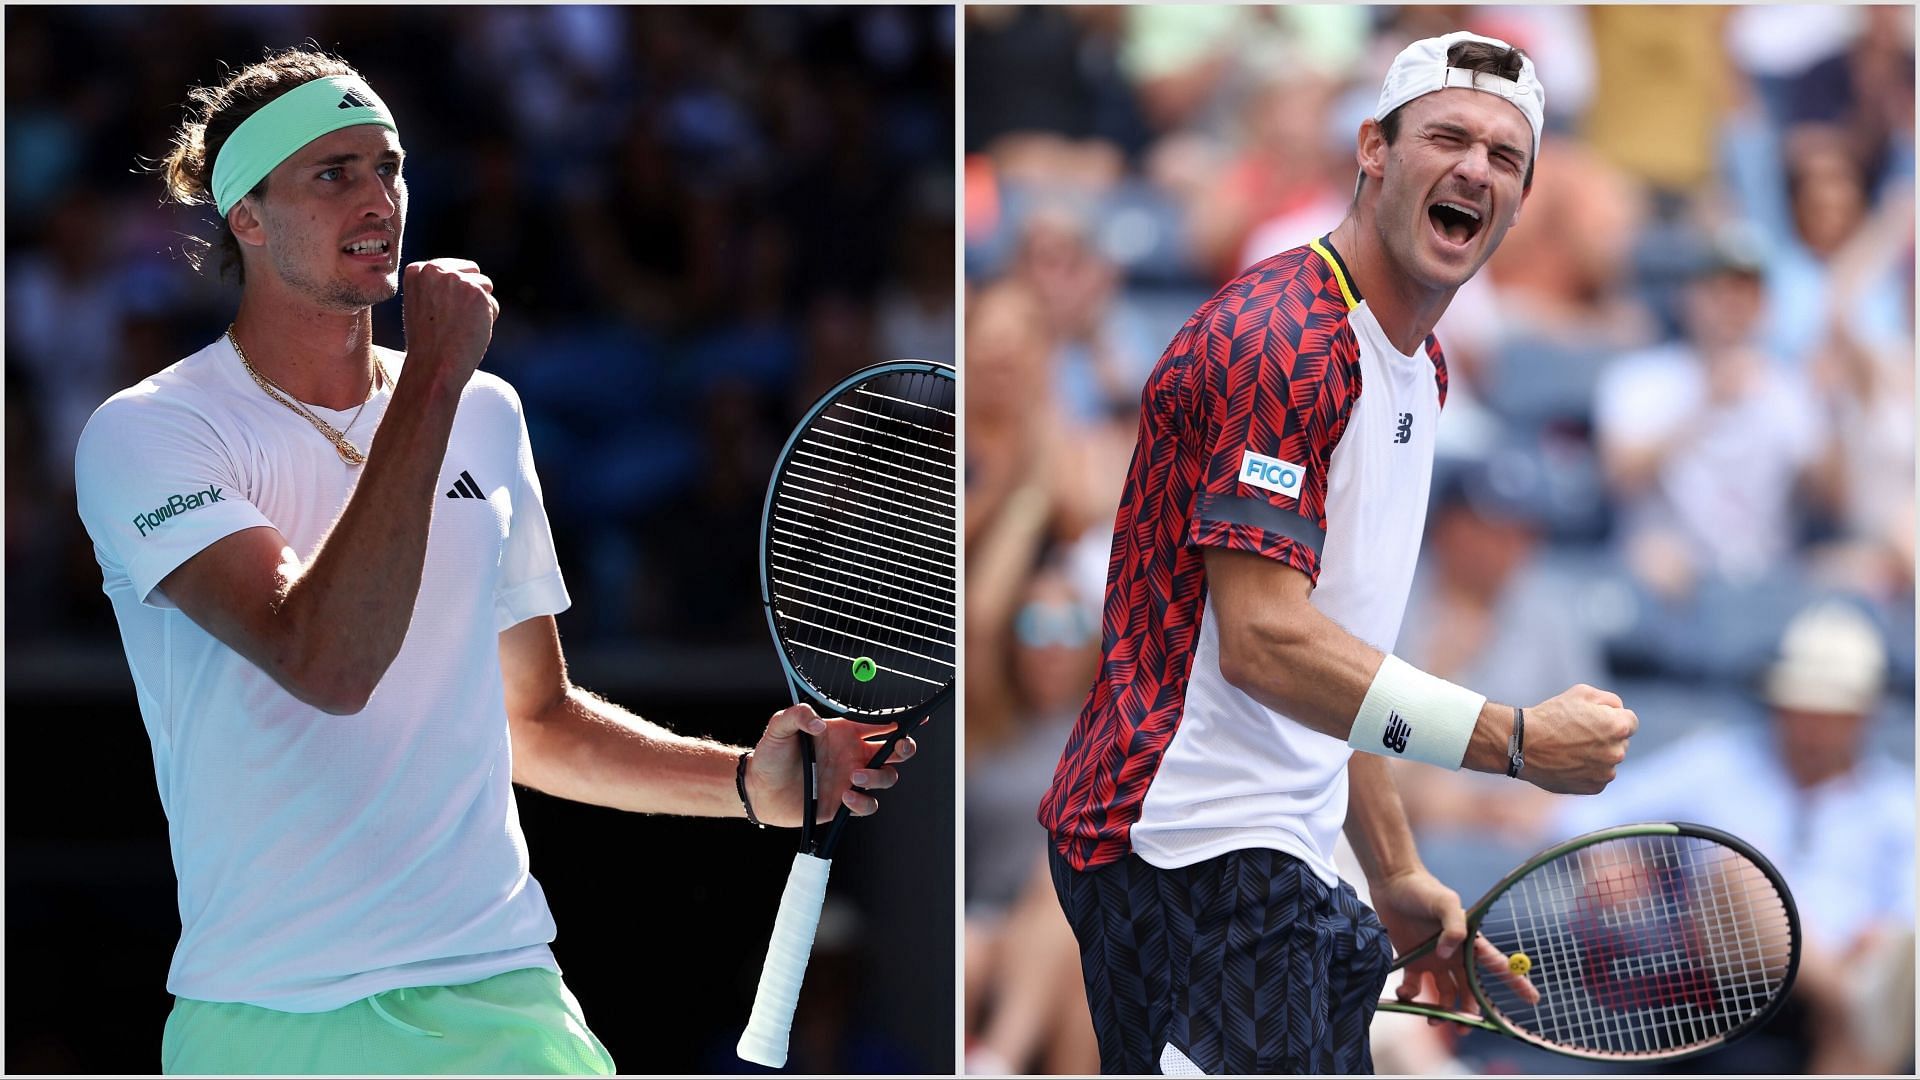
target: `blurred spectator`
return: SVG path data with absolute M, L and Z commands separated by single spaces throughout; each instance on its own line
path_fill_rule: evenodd
M 1086 529 L 1084 505 L 1098 503 L 1109 517 L 1118 501 L 1120 479 L 1079 478 L 1095 494 L 1077 499 L 1054 475 L 1072 454 L 1040 426 L 1062 419 L 1047 408 L 1052 397 L 991 394 L 968 408 L 969 447 L 978 447 L 981 430 L 1019 433 L 983 444 L 1027 442 L 1029 453 L 999 458 L 988 472 L 995 497 L 976 499 L 969 489 L 965 626 L 967 650 L 966 927 L 965 1026 L 969 1072 L 1091 1072 L 1099 1063 L 1079 968 L 1079 948 L 1053 894 L 1043 855 L 1044 834 L 1033 815 L 1100 661 L 1099 586 L 1083 587 L 1055 540 Z M 969 378 L 985 380 L 998 374 L 1015 387 L 1022 355 L 1033 372 L 1050 336 L 1030 293 L 1010 282 L 990 289 L 970 307 L 970 332 L 986 361 L 969 360 Z
M 1025 286 L 1009 282 L 979 290 L 969 298 L 966 321 L 968 391 L 965 421 L 966 542 L 970 549 L 976 535 L 997 519 L 1004 503 L 1019 488 L 1045 434 L 1044 427 L 1054 421 L 1050 363 L 1052 331 L 1037 298 Z
M 45 427 L 47 453 L 56 460 L 71 461 L 81 428 L 99 403 L 138 374 L 123 369 L 120 330 L 126 304 L 121 281 L 108 270 L 118 261 L 109 203 L 87 188 L 79 186 L 56 198 L 44 225 L 43 244 L 9 261 L 6 317 L 9 358 L 35 374 L 34 405 Z M 62 486 L 73 485 L 70 468 Z
M 1549 131 L 1566 136 L 1580 130 L 1592 105 L 1596 88 L 1597 66 L 1591 21 L 1587 10 L 1573 5 L 1497 5 L 1473 10 L 1470 17 L 1484 21 L 1484 31 L 1526 51 L 1536 62 L 1538 75 L 1551 105 L 1546 121 Z
M 1911 224 L 1899 230 L 1901 207 L 1910 214 L 1913 196 L 1909 178 L 1905 190 L 1887 193 L 1877 215 L 1868 170 L 1841 129 L 1830 125 L 1804 125 L 1778 133 L 1757 127 L 1749 117 L 1729 128 L 1728 149 L 1739 196 L 1765 231 L 1767 301 L 1766 344 L 1780 361 L 1804 368 L 1835 328 L 1874 348 L 1904 343 L 1911 334 Z M 1891 237 L 1906 237 L 1905 271 L 1896 259 L 1848 257 L 1865 245 L 1886 244 L 1889 234 L 1872 237 L 1870 228 L 1892 226 Z
M 965 146 L 969 153 L 981 151 L 1004 137 L 1048 135 L 1069 143 L 1084 139 L 1111 140 L 1130 150 L 1138 145 L 1138 126 L 1128 91 L 1117 66 L 1112 38 L 1118 29 L 1119 13 L 1089 8 L 991 5 L 966 7 L 968 80 L 970 95 Z
M 1744 583 L 1761 579 L 1786 558 L 1796 542 L 1796 493 L 1829 438 L 1813 395 L 1801 378 L 1760 351 L 1756 333 L 1763 310 L 1760 253 L 1751 236 L 1728 227 L 1715 235 L 1685 296 L 1683 341 L 1621 358 L 1602 374 L 1595 408 L 1599 446 L 1609 485 L 1624 517 L 1628 557 L 1635 574 L 1663 597 L 1683 597 L 1703 575 Z
M 1601 680 L 1604 663 L 1598 641 L 1581 619 L 1575 584 L 1552 572 L 1540 559 L 1552 510 L 1540 461 L 1525 452 L 1506 449 L 1483 458 L 1444 468 L 1434 491 L 1421 574 L 1417 577 L 1398 645 L 1398 653 L 1424 670 L 1464 685 L 1479 687 L 1498 701 L 1543 701 L 1574 684 Z
M 1051 776 L 1062 746 L 1093 679 L 1100 639 L 1097 603 L 1081 594 L 1058 565 L 1045 564 L 1034 571 L 1006 560 L 1021 553 L 1008 547 L 1032 538 L 1044 522 L 1016 522 L 1010 514 L 999 535 L 982 547 L 978 574 L 969 575 L 968 620 L 969 650 L 978 666 L 970 668 L 969 719 L 980 723 L 969 731 L 968 759 L 982 768 L 967 784 L 968 850 L 978 873 L 969 875 L 968 894 L 989 909 L 1005 908 L 1012 900 L 1033 861 L 1037 834 L 1032 811 Z M 1002 600 L 1011 586 L 1015 603 L 1010 612 Z M 984 587 L 991 595 L 973 596 Z
M 1837 312 L 1830 313 L 1826 337 L 1809 362 L 1811 376 L 1827 408 L 1835 437 L 1819 475 L 1826 504 L 1833 508 L 1835 536 L 1813 554 L 1817 573 L 1834 585 L 1896 605 L 1910 604 L 1914 586 L 1915 444 L 1913 339 L 1910 306 L 1905 323 L 1889 339 L 1874 341 Z M 1860 281 L 1899 275 L 1902 263 L 1910 273 L 1914 260 L 1914 203 L 1909 199 L 1890 199 L 1834 259 L 1833 295 L 1856 295 Z M 1910 279 L 1901 287 L 1910 295 L 1914 284 Z
M 1586 622 L 1577 585 L 1552 572 L 1540 559 L 1550 509 L 1539 462 L 1525 454 L 1509 451 L 1452 467 L 1437 477 L 1422 559 L 1395 653 L 1420 669 L 1507 702 L 1539 703 L 1576 684 L 1608 684 L 1599 638 Z M 1489 870 L 1496 875 L 1530 852 L 1540 814 L 1553 796 L 1503 777 L 1469 772 L 1446 773 L 1405 763 L 1396 772 L 1410 821 L 1419 833 L 1428 864 L 1444 880 L 1457 881 Z M 1447 865 L 1464 855 L 1469 865 Z
M 914 214 L 900 230 L 895 249 L 898 277 L 882 291 L 877 317 L 878 352 L 886 357 L 954 361 L 956 328 L 954 277 L 955 223 L 950 175 L 924 175 L 917 184 Z
M 1793 84 L 1815 65 L 1843 54 L 1861 34 L 1863 8 L 1845 6 L 1785 4 L 1736 8 L 1729 16 L 1727 31 L 1728 53 L 1743 73 L 1756 81 L 1770 123 L 1786 123 L 1806 118 L 1794 101 Z M 1814 97 L 1816 111 L 1824 111 L 1833 98 L 1835 87 L 1827 80 Z
M 1350 188 L 1354 170 L 1351 154 L 1339 155 L 1337 147 L 1351 148 L 1352 132 L 1337 141 L 1327 137 L 1325 117 L 1333 105 L 1339 82 L 1330 76 L 1309 70 L 1277 77 L 1247 97 L 1241 121 L 1244 126 L 1242 145 L 1192 207 L 1195 262 L 1223 280 L 1259 260 L 1325 231 L 1328 220 L 1337 221 Z M 1277 218 L 1304 221 L 1310 213 L 1314 221 L 1291 239 L 1276 238 L 1260 245 L 1273 248 L 1257 254 L 1245 248 L 1252 233 Z
M 1914 15 L 1912 8 L 1896 4 L 1851 7 L 1790 6 L 1736 9 L 1729 27 L 1729 45 L 1735 59 L 1754 82 L 1769 123 L 1785 128 L 1803 124 L 1838 124 L 1846 130 L 1852 147 L 1881 185 L 1911 179 L 1913 172 Z
M 1632 348 L 1649 342 L 1655 328 L 1629 288 L 1634 240 L 1648 223 L 1647 192 L 1586 142 L 1549 136 L 1543 143 L 1535 181 L 1516 226 L 1488 266 L 1498 290 L 1499 315 L 1507 324 L 1496 341 L 1546 340 L 1581 345 L 1591 352 Z
M 1794 895 L 1803 925 L 1803 952 L 1790 1007 L 1757 1035 L 1701 1061 L 1708 1072 L 1812 1072 L 1862 1075 L 1911 1069 L 1914 899 L 1914 776 L 1911 766 L 1867 754 L 1864 735 L 1885 694 L 1886 657 L 1879 631 L 1857 608 L 1832 601 L 1808 608 L 1791 621 L 1761 691 L 1772 712 L 1771 728 L 1709 727 L 1626 771 L 1599 797 L 1564 800 L 1552 832 L 1562 837 L 1628 821 L 1683 820 L 1725 829 L 1750 842 L 1781 871 Z
M 1344 73 L 1358 59 L 1365 41 L 1363 13 L 1356 9 L 1322 6 L 1212 6 L 1190 10 L 1164 4 L 1129 7 L 1121 55 L 1123 68 L 1136 88 L 1149 123 L 1159 131 L 1191 126 L 1222 133 L 1233 124 L 1234 102 L 1270 73 L 1292 69 Z
M 1089 242 L 1084 223 L 1066 206 L 1058 203 L 1035 209 L 1028 217 L 1010 277 L 1031 289 L 1047 319 L 1055 353 L 1049 362 L 1056 374 L 1056 395 L 1061 408 L 1071 420 L 1083 423 L 1096 420 L 1115 408 L 1126 408 L 1136 396 L 1147 371 L 1126 354 L 1127 328 L 1116 324 L 1124 315 L 1114 306 L 1119 273 Z
M 1730 9 L 1704 6 L 1600 5 L 1587 8 L 1598 78 L 1594 98 L 1586 118 L 1585 137 L 1603 156 L 1645 182 L 1657 194 L 1674 201 L 1693 194 L 1712 179 L 1714 139 L 1723 114 L 1732 104 L 1734 81 L 1723 38 Z
M 1098 1070 L 1098 1054 L 1079 970 L 1079 947 L 1053 893 L 1043 857 L 1044 835 L 1033 815 L 1099 663 L 1098 604 L 1079 592 L 1058 565 L 1047 565 L 1025 578 L 1032 552 L 1044 529 L 1044 510 L 1033 512 L 1030 487 L 1017 496 L 992 536 L 970 550 L 967 623 L 969 665 L 966 814 L 966 1017 L 969 1072 L 1001 1073 L 1029 1071 L 1084 1073 Z M 1017 609 L 1008 611 L 1009 593 L 1017 599 Z
M 1035 857 L 1014 904 L 999 917 L 970 914 L 966 922 L 965 961 L 965 1073 L 1010 1076 L 1027 1073 L 1090 1075 L 1098 1071 L 1098 1047 L 1087 1006 L 1078 945 L 1053 892 L 1043 857 Z

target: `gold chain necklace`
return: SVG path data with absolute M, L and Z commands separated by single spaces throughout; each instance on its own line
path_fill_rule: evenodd
M 336 429 L 253 367 L 237 339 L 231 324 L 226 335 L 246 369 L 256 383 L 267 395 L 306 419 L 324 436 L 332 442 L 343 461 L 349 465 L 357 466 L 366 462 L 365 454 L 345 438 L 345 432 L 353 427 L 367 402 L 363 401 L 344 429 Z M 390 379 L 377 354 L 374 359 L 376 380 L 369 392 L 368 401 L 377 389 L 390 383 Z

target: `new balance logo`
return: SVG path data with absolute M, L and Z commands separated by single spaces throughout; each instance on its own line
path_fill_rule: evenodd
M 356 107 L 363 108 L 372 108 L 371 104 L 352 91 L 347 91 L 336 108 L 345 109 Z
M 1383 733 L 1382 739 L 1383 745 L 1399 754 L 1404 753 L 1411 730 L 1410 725 L 1395 712 L 1390 712 L 1388 724 Z
M 471 498 L 484 500 L 486 497 L 481 491 L 469 473 L 463 470 L 454 485 L 445 495 L 449 498 Z
M 1394 442 L 1398 444 L 1407 444 L 1410 440 L 1413 417 L 1412 413 L 1399 413 L 1398 418 L 1397 429 Z

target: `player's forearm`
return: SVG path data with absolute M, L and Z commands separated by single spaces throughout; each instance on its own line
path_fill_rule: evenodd
M 1237 552 L 1211 551 L 1207 553 L 1210 597 L 1216 606 L 1221 672 L 1227 681 L 1262 704 L 1318 732 L 1346 741 L 1387 656 L 1311 605 L 1304 575 L 1267 575 L 1261 557 Z M 1479 711 L 1461 766 L 1479 771 L 1503 772 L 1507 766 L 1506 745 L 1512 722 L 1512 709 L 1489 701 Z
M 711 817 L 745 817 L 734 780 L 740 747 L 673 733 L 581 688 L 575 687 L 538 716 L 516 720 L 512 725 L 514 781 L 561 798 L 635 812 Z
M 293 575 L 277 603 L 277 669 L 283 683 L 330 712 L 359 712 L 397 655 L 410 625 L 423 573 L 437 478 L 446 450 L 461 388 L 431 376 L 423 363 L 417 378 L 402 377 L 367 457 L 364 472 L 348 504 L 311 559 Z
M 1368 754 L 1357 754 L 1350 758 L 1348 812 L 1345 830 L 1369 883 L 1382 883 L 1399 874 L 1422 868 L 1411 829 L 1388 762 L 1383 758 Z
M 1220 666 L 1226 680 L 1264 705 L 1326 735 L 1346 740 L 1366 691 L 1385 656 L 1313 608 L 1302 604 L 1283 617 L 1258 617 L 1221 627 Z
M 1276 634 L 1257 639 L 1257 644 L 1239 655 L 1230 669 L 1223 647 L 1222 668 L 1226 679 L 1267 707 L 1321 733 L 1346 741 L 1351 735 L 1354 722 L 1386 655 L 1356 638 L 1315 610 L 1312 617 L 1320 624 L 1300 628 L 1295 634 Z M 1507 766 L 1507 742 L 1513 717 L 1512 707 L 1489 701 L 1481 707 L 1460 767 L 1483 772 L 1504 772 Z

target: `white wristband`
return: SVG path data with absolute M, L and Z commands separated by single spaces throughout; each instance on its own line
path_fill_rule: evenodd
M 1373 680 L 1351 728 L 1348 744 L 1354 749 L 1383 756 L 1408 758 L 1452 770 L 1460 767 L 1486 697 L 1422 671 L 1388 653 Z

